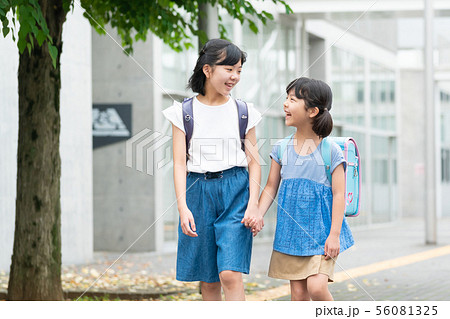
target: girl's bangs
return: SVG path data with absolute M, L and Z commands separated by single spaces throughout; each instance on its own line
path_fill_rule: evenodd
M 222 54 L 220 55 L 224 54 L 226 55 L 224 59 L 221 61 L 216 63 L 216 65 L 228 65 L 232 66 L 236 64 L 237 64 L 240 60 L 242 65 L 245 61 L 245 58 L 241 50 L 236 46 L 232 44 L 231 44 L 224 48 L 224 49 Z

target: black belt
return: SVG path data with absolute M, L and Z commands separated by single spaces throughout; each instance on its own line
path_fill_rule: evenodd
M 208 172 L 204 173 L 205 179 L 205 180 L 210 179 L 224 178 L 223 177 L 223 171 L 218 171 L 220 172 Z

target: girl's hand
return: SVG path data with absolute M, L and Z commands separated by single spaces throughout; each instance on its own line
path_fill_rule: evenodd
M 254 237 L 261 231 L 264 226 L 263 213 L 262 215 L 256 203 L 248 206 L 244 217 L 241 222 L 242 223 L 248 228 L 250 228 L 252 232 Z
M 255 221 L 250 223 L 251 230 L 253 234 L 254 237 L 261 231 L 264 226 L 264 221 L 263 216 L 264 218 L 264 214 L 258 207 L 258 211 L 259 213 L 255 220 L 253 220 Z
M 264 226 L 264 221 L 262 215 L 257 218 L 255 223 L 253 223 L 250 225 L 252 233 L 253 233 L 253 237 L 254 237 L 261 231 Z
M 198 237 L 198 235 L 196 232 L 196 228 L 193 216 L 191 211 L 187 208 L 187 207 L 179 211 L 180 215 L 180 225 L 183 233 L 188 236 L 193 237 Z
M 252 224 L 256 223 L 257 219 L 259 215 L 259 212 L 257 204 L 251 204 L 249 203 L 245 212 L 244 217 L 241 221 L 245 226 L 245 227 L 250 228 Z
M 327 239 L 325 245 L 325 259 L 327 260 L 332 258 L 334 259 L 339 255 L 340 249 L 340 243 L 339 236 L 332 235 L 330 234 Z

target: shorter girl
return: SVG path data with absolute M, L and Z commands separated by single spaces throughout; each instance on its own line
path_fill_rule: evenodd
M 271 153 L 272 162 L 267 184 L 262 193 L 259 202 L 260 220 L 251 224 L 253 232 L 261 231 L 263 223 L 262 218 L 274 200 L 281 180 L 277 217 L 277 223 L 272 255 L 269 270 L 270 277 L 290 280 L 292 300 L 311 300 L 329 301 L 333 299 L 328 289 L 328 283 L 333 281 L 334 268 L 336 259 L 339 254 L 353 245 L 354 241 L 347 222 L 344 217 L 345 205 L 344 195 L 345 189 L 345 173 L 346 164 L 341 150 L 337 144 L 332 143 L 332 161 L 330 170 L 332 174 L 332 184 L 328 181 L 321 154 L 322 140 L 332 132 L 333 122 L 330 114 L 332 95 L 330 87 L 324 82 L 302 77 L 291 82 L 286 88 L 287 96 L 284 106 L 286 125 L 295 127 L 296 131 L 282 154 L 280 148 L 281 141 L 277 142 Z

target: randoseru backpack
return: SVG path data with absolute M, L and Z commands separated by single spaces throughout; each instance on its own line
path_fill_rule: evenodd
M 361 187 L 360 164 L 360 154 L 355 140 L 351 137 L 333 137 L 329 136 L 329 137 L 324 138 L 322 142 L 321 153 L 324 163 L 327 177 L 331 185 L 332 179 L 330 170 L 331 166 L 331 143 L 334 142 L 341 148 L 345 160 L 347 164 L 345 175 L 345 183 L 346 187 L 345 194 L 345 200 L 346 204 L 345 213 L 345 217 L 357 217 L 360 211 L 360 193 Z M 280 162 L 289 142 L 293 138 L 293 134 L 282 140 L 278 149 L 278 157 Z
M 192 137 L 194 125 L 193 118 L 193 97 L 189 98 L 185 98 L 182 104 L 183 118 L 183 122 L 185 131 L 186 149 L 186 154 L 188 159 L 189 144 Z M 241 144 L 241 149 L 245 152 L 245 143 L 244 145 L 245 137 L 245 133 L 248 123 L 248 109 L 247 104 L 243 101 L 235 99 L 237 107 L 238 113 L 239 128 Z

